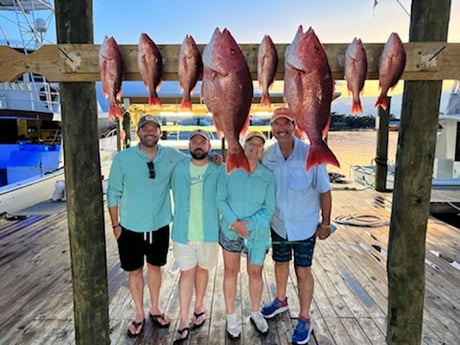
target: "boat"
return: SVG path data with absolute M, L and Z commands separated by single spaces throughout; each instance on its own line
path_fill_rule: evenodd
M 34 73 L 24 73 L 16 81 L 0 83 L 0 216 L 8 216 L 28 207 L 51 198 L 57 182 L 64 180 L 64 171 L 59 89 L 59 84 L 48 82 L 45 77 Z M 0 14 L 6 12 L 14 14 L 21 39 L 17 46 L 13 46 L 12 41 L 5 37 L 5 43 L 27 55 L 40 47 L 43 42 L 47 26 L 47 20 L 34 16 L 38 14 L 54 18 L 54 13 L 50 1 L 17 0 L 1 1 Z M 100 130 L 108 133 L 102 134 L 99 143 L 103 173 L 108 171 L 108 163 L 116 152 L 116 132 L 107 122 L 108 116 L 102 112 L 99 105 Z M 34 28 L 24 28 L 24 25 L 34 25 Z M 0 22 L 1 33 L 6 33 Z
M 435 155 L 433 169 L 432 189 L 432 198 L 430 206 L 432 213 L 458 213 L 460 210 L 460 80 L 454 82 L 448 101 L 445 113 L 439 114 L 439 124 L 437 134 Z M 351 167 L 352 171 L 352 178 L 356 182 L 369 187 L 375 187 L 375 165 L 356 165 Z M 386 186 L 388 190 L 392 190 L 394 183 L 395 164 L 389 164 L 388 167 Z M 436 193 L 439 195 L 444 195 L 446 201 L 440 196 L 433 197 Z

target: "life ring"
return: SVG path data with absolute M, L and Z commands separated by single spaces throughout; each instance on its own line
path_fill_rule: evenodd
M 47 92 L 49 95 L 50 99 L 52 102 L 56 101 L 57 97 L 57 92 L 58 92 L 55 88 L 51 87 L 49 87 L 49 91 L 48 93 L 45 86 L 44 86 L 40 88 L 39 93 L 39 97 L 40 101 L 47 101 Z

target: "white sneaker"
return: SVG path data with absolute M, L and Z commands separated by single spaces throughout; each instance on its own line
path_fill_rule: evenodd
M 226 317 L 227 326 L 226 324 L 226 330 L 230 338 L 235 339 L 235 338 L 239 338 L 241 334 L 241 325 L 237 320 L 236 314 L 235 313 L 231 314 L 227 314 Z
M 251 312 L 250 319 L 251 322 L 259 333 L 264 335 L 268 333 L 269 329 L 268 323 L 260 312 L 261 311 L 254 311 L 256 312 Z

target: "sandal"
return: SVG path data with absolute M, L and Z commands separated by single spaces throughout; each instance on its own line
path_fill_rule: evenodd
M 177 332 L 179 336 L 175 339 L 174 338 L 173 344 L 179 344 L 187 340 L 190 334 L 190 326 L 187 326 L 182 329 L 179 329 Z M 185 337 L 184 335 L 185 332 Z
M 205 312 L 206 311 L 204 311 L 199 313 L 195 312 L 194 311 L 194 316 L 192 320 L 192 324 L 191 326 L 192 330 L 195 329 L 202 327 L 206 321 Z M 202 317 L 203 317 L 202 321 L 198 323 L 196 323 L 197 320 Z
M 153 324 L 160 328 L 168 328 L 170 325 L 170 321 L 168 317 L 163 313 L 161 314 L 150 314 L 150 318 Z
M 128 337 L 134 338 L 142 334 L 144 327 L 145 323 L 145 319 L 140 322 L 134 321 L 133 320 L 130 326 L 134 326 L 135 332 L 136 333 L 131 332 L 131 330 L 129 327 L 127 333 Z M 141 327 L 138 333 L 137 331 L 139 327 Z

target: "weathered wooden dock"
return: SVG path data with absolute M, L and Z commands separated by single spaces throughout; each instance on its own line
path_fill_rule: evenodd
M 316 282 L 312 316 L 314 320 L 314 332 L 309 344 L 373 344 L 385 344 L 387 301 L 386 254 L 391 206 L 391 194 L 366 190 L 334 189 L 333 194 L 333 216 L 354 215 L 373 215 L 382 223 L 372 227 L 338 224 L 338 231 L 327 240 L 318 243 L 313 270 Z M 54 208 L 51 215 L 31 215 L 24 219 L 0 221 L 0 344 L 74 344 L 74 335 L 70 257 L 66 213 L 64 205 Z M 430 217 L 426 245 L 426 284 L 423 332 L 423 344 L 460 344 L 460 230 Z M 204 327 L 192 332 L 187 344 L 289 344 L 298 309 L 294 274 L 292 270 L 289 283 L 290 311 L 270 321 L 270 333 L 266 336 L 259 336 L 248 321 L 249 301 L 244 261 L 242 267 L 237 303 L 243 326 L 241 340 L 228 340 L 225 330 L 225 312 L 222 289 L 223 263 L 220 257 L 218 265 L 211 273 L 206 302 L 208 319 Z M 110 226 L 107 226 L 106 238 L 110 307 L 111 344 L 170 344 L 178 327 L 178 273 L 172 270 L 172 256 L 165 268 L 162 292 L 162 306 L 173 320 L 170 329 L 157 329 L 148 320 L 143 335 L 134 340 L 126 337 L 126 329 L 134 314 L 125 273 L 120 269 L 116 247 Z M 264 269 L 265 289 L 263 301 L 271 300 L 275 290 L 273 264 L 269 255 Z

